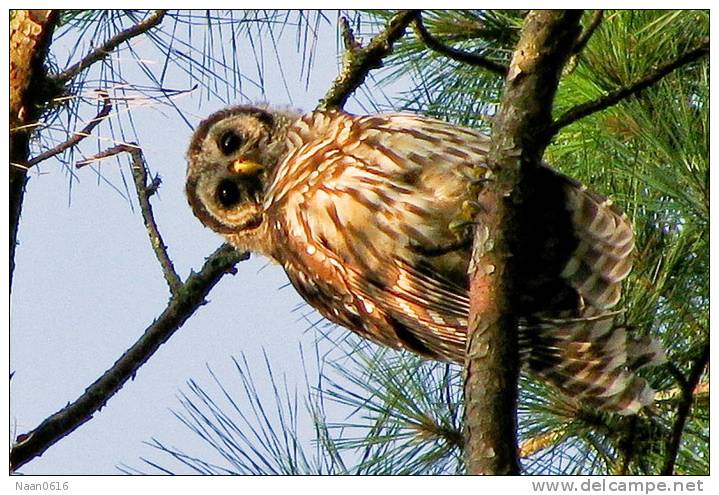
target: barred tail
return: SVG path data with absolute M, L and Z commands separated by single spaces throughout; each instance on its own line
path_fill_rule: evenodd
M 630 338 L 625 327 L 615 326 L 614 321 L 615 312 L 596 316 L 587 316 L 575 319 L 553 320 L 541 320 L 520 326 L 520 337 L 524 363 L 530 371 L 557 387 L 566 395 L 589 405 L 620 414 L 635 414 L 643 407 L 653 403 L 654 391 L 643 378 L 634 373 L 641 366 L 665 362 L 664 352 L 658 343 L 648 338 L 634 340 Z
M 548 239 L 540 248 L 557 254 L 563 261 L 556 265 L 561 285 L 535 284 L 533 299 L 548 298 L 557 293 L 571 303 L 563 306 L 547 304 L 532 311 L 520 326 L 521 347 L 525 364 L 529 370 L 557 387 L 567 395 L 591 406 L 623 414 L 633 414 L 653 402 L 654 392 L 644 379 L 635 374 L 638 368 L 645 365 L 662 363 L 665 359 L 661 345 L 649 338 L 632 338 L 625 327 L 616 325 L 613 308 L 620 300 L 622 282 L 631 271 L 634 240 L 632 225 L 627 215 L 610 200 L 572 179 L 545 168 L 540 176 L 542 187 L 562 197 L 565 225 L 571 230 L 570 237 L 562 237 L 562 230 L 556 229 Z M 553 210 L 558 219 L 562 215 Z

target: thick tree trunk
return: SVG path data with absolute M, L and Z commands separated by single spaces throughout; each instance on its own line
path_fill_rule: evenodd
M 523 178 L 539 164 L 550 137 L 552 103 L 563 67 L 570 54 L 578 34 L 581 11 L 531 11 L 527 17 L 507 75 L 502 102 L 493 124 L 491 148 L 488 161 L 492 174 L 480 195 L 482 204 L 489 209 L 482 216 L 488 220 L 477 228 L 471 267 L 471 306 L 465 377 L 465 455 L 467 470 L 469 474 L 518 474 L 520 470 L 517 455 L 517 406 L 519 366 L 517 333 L 516 270 L 511 260 L 522 256 L 522 247 L 517 241 L 522 228 L 520 209 L 533 184 Z
M 32 125 L 40 115 L 46 94 L 45 61 L 57 18 L 56 11 L 46 10 L 18 10 L 13 15 L 10 26 L 10 140 L 9 154 L 10 158 L 9 171 L 10 221 L 10 288 L 12 288 L 12 281 L 15 263 L 15 250 L 17 243 L 17 235 L 25 188 L 28 178 L 26 165 L 28 158 L 30 137 L 34 129 Z

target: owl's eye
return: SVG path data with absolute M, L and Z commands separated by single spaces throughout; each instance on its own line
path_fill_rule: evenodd
M 230 130 L 222 134 L 218 142 L 220 149 L 224 155 L 228 155 L 232 154 L 238 150 L 242 144 L 242 137 L 234 131 Z
M 223 207 L 230 208 L 236 205 L 240 199 L 240 193 L 237 185 L 233 180 L 225 179 L 220 182 L 217 188 L 216 193 L 218 200 Z

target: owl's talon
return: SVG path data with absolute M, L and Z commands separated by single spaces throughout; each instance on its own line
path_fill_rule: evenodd
M 462 205 L 463 212 L 467 212 L 469 214 L 473 217 L 485 210 L 484 206 L 476 200 L 465 200 Z
M 488 169 L 480 168 L 473 168 L 466 172 L 467 182 L 467 190 L 471 196 L 477 196 L 483 190 L 487 183 L 492 182 L 492 173 Z
M 456 219 L 451 221 L 448 226 L 449 230 L 454 234 L 457 239 L 463 239 L 469 236 L 468 230 L 478 224 L 478 222 L 461 218 Z
M 462 204 L 458 216 L 451 221 L 448 226 L 458 240 L 466 239 L 471 234 L 467 231 L 478 223 L 475 220 L 476 216 L 485 210 L 484 206 L 476 200 L 465 200 Z
M 492 179 L 488 177 L 484 176 L 477 178 L 473 178 L 469 180 L 469 184 L 474 187 L 482 187 L 488 183 L 492 182 Z
M 482 204 L 475 200 L 465 200 L 461 206 L 461 211 L 460 216 L 457 220 L 473 223 L 478 214 L 485 212 L 486 208 Z

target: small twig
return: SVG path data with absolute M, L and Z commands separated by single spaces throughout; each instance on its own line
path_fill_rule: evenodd
M 413 11 L 399 11 L 387 24 L 384 30 L 373 38 L 363 49 L 356 40 L 346 20 L 342 20 L 340 25 L 345 46 L 343 65 L 340 73 L 325 96 L 318 105 L 318 110 L 323 110 L 336 108 L 341 109 L 349 97 L 364 81 L 367 75 L 371 70 L 381 67 L 383 58 L 390 54 L 394 43 L 403 35 L 406 28 L 417 14 Z
M 167 252 L 167 246 L 165 245 L 156 223 L 152 207 L 149 198 L 155 191 L 154 182 L 148 185 L 147 176 L 147 169 L 141 148 L 135 143 L 119 144 L 88 159 L 78 163 L 76 167 L 81 167 L 99 159 L 125 152 L 132 156 L 132 173 L 142 215 L 154 253 L 162 269 L 163 275 L 168 285 L 171 294 L 174 298 L 182 288 L 182 283 Z
M 591 114 L 604 110 L 637 93 L 651 86 L 675 70 L 709 54 L 709 41 L 707 38 L 700 46 L 683 54 L 640 79 L 629 85 L 615 90 L 595 100 L 578 105 L 567 111 L 551 124 L 549 131 L 551 136 L 555 135 L 559 130 Z
M 167 11 L 165 10 L 157 10 L 144 20 L 133 26 L 118 33 L 100 46 L 91 51 L 80 61 L 63 71 L 53 77 L 54 81 L 59 84 L 63 85 L 72 79 L 89 66 L 101 60 L 107 56 L 122 43 L 146 32 L 160 23 L 163 19 Z
M 454 60 L 467 64 L 480 67 L 504 77 L 508 71 L 508 67 L 500 63 L 491 60 L 481 55 L 470 53 L 445 45 L 429 33 L 425 27 L 420 13 L 417 13 L 414 22 L 414 31 L 417 37 L 429 48 L 434 51 Z
M 343 41 L 343 45 L 346 50 L 350 50 L 352 51 L 356 50 L 361 49 L 361 45 L 356 39 L 352 30 L 349 23 L 348 19 L 344 17 L 340 17 L 339 21 L 340 25 L 340 30 L 342 37 Z
M 709 341 L 706 341 L 699 356 L 695 360 L 688 377 L 684 377 L 682 373 L 676 369 L 671 372 L 676 376 L 677 370 L 682 378 L 677 380 L 682 391 L 680 401 L 677 407 L 674 424 L 670 435 L 667 440 L 666 451 L 667 452 L 665 462 L 660 474 L 670 476 L 674 474 L 674 469 L 685 425 L 688 419 L 694 399 L 694 392 L 708 363 L 710 350 Z
M 667 368 L 670 373 L 676 381 L 679 388 L 679 395 L 683 396 L 685 392 L 688 388 L 689 384 L 686 378 L 683 373 L 676 364 L 671 361 L 667 363 Z
M 625 476 L 628 474 L 629 468 L 636 454 L 638 421 L 638 415 L 633 415 L 628 420 L 626 432 L 620 436 L 617 447 L 618 453 L 620 454 L 614 466 L 614 474 Z
M 112 103 L 108 93 L 104 91 L 98 91 L 99 98 L 103 100 L 103 106 L 94 118 L 88 122 L 86 126 L 79 131 L 75 131 L 68 140 L 49 150 L 48 150 L 33 158 L 28 160 L 27 165 L 28 168 L 59 154 L 76 145 L 85 138 L 90 136 L 95 127 L 108 116 L 112 108 Z
M 563 428 L 559 428 L 559 429 L 548 431 L 529 438 L 523 441 L 519 447 L 518 455 L 520 459 L 525 459 L 530 457 L 540 451 L 544 450 L 553 446 L 567 434 Z
M 587 27 L 581 34 L 578 39 L 573 49 L 573 54 L 577 54 L 582 51 L 594 33 L 601 23 L 603 19 L 604 10 L 597 10 L 594 14 L 590 23 Z
M 138 341 L 123 354 L 101 377 L 88 387 L 78 399 L 46 419 L 32 431 L 18 436 L 17 442 L 12 448 L 10 454 L 11 469 L 14 471 L 34 458 L 40 456 L 52 445 L 91 419 L 126 382 L 133 377 L 139 369 L 184 323 L 205 302 L 205 298 L 210 291 L 225 274 L 231 271 L 236 263 L 248 258 L 249 254 L 239 252 L 225 243 L 208 258 L 199 273 L 191 273 L 176 296 L 172 298 L 163 312 L 145 331 Z

